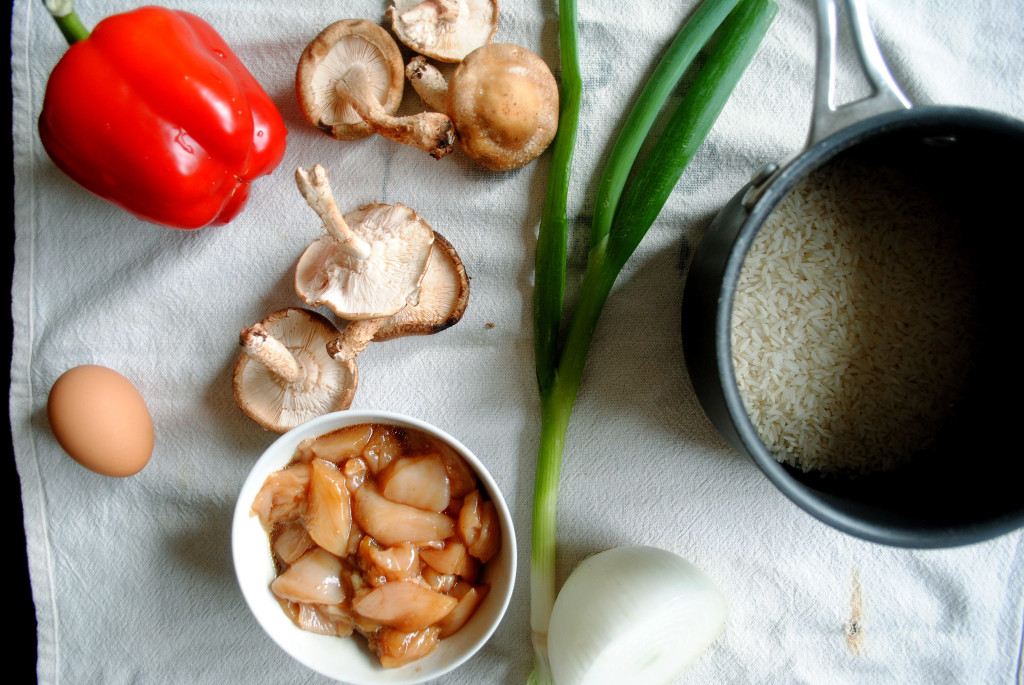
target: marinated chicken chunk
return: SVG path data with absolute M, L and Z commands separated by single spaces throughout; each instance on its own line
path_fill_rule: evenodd
M 497 512 L 469 464 L 449 446 L 419 431 L 382 424 L 359 424 L 301 442 L 290 465 L 270 475 L 250 508 L 267 532 L 278 575 L 269 587 L 293 623 L 305 630 L 346 639 L 353 633 L 361 635 L 386 669 L 401 666 L 426 656 L 444 639 L 464 627 L 487 594 L 486 565 L 501 549 L 501 532 Z

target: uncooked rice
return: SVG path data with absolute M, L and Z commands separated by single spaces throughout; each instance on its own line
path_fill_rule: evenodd
M 976 296 L 974 269 L 963 228 L 943 206 L 943 199 L 916 185 L 905 171 L 867 166 L 837 161 L 808 178 L 782 200 L 756 236 L 739 278 L 732 315 L 732 349 L 735 374 L 750 419 L 775 459 L 807 471 L 850 476 L 893 469 L 930 444 L 966 386 L 971 367 L 970 334 Z

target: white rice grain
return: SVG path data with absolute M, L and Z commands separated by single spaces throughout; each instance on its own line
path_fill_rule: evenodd
M 975 310 L 975 274 L 964 230 L 936 197 L 919 187 L 903 171 L 836 162 L 808 178 L 784 198 L 757 235 L 740 274 L 732 316 L 733 365 L 744 404 L 764 443 L 778 460 L 806 471 L 853 475 L 893 469 L 930 444 L 966 386 L 971 368 L 970 334 Z

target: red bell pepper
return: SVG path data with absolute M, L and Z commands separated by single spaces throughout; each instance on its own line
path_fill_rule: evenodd
M 72 44 L 49 77 L 38 127 L 43 146 L 55 164 L 83 187 L 145 220 L 182 229 L 227 223 L 239 213 L 247 199 L 251 180 L 270 173 L 282 160 L 287 132 L 279 112 L 261 86 L 211 26 L 193 14 L 156 7 L 146 7 L 104 18 L 89 35 L 74 15 L 57 22 Z

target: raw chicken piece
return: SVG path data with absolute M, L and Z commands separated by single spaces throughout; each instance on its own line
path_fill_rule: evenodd
M 298 518 L 304 513 L 307 491 L 311 470 L 309 464 L 294 464 L 270 474 L 254 500 L 251 509 L 251 515 L 258 515 L 265 530 L 270 531 L 276 523 L 281 523 Z
M 465 498 L 458 522 L 458 530 L 460 535 L 465 542 L 469 553 L 484 563 L 488 561 L 496 554 L 500 547 L 500 526 L 495 508 L 492 501 L 483 500 L 478 491 L 474 491 Z
M 341 468 L 342 472 L 345 476 L 346 480 L 346 484 L 350 492 L 354 493 L 366 480 L 368 469 L 366 462 L 362 459 L 357 457 L 353 457 L 344 461 Z
M 432 590 L 446 594 L 449 594 L 458 579 L 454 574 L 441 574 L 427 564 L 421 572 L 421 578 L 423 583 Z
M 340 578 L 342 567 L 339 559 L 325 550 L 317 548 L 307 552 L 271 583 L 271 590 L 278 598 L 301 603 L 338 604 L 346 599 Z
M 422 630 L 413 632 L 404 632 L 390 628 L 383 628 L 370 639 L 370 648 L 377 653 L 382 665 L 386 668 L 393 668 L 401 666 L 421 658 L 432 652 L 438 646 L 440 630 L 435 625 Z
M 315 633 L 345 638 L 353 634 L 353 625 L 351 616 L 338 605 L 334 604 L 330 605 L 308 604 L 298 604 L 299 610 L 295 623 L 299 628 Z
M 425 549 L 420 552 L 420 558 L 435 570 L 442 574 L 457 575 L 471 582 L 475 581 L 479 570 L 480 562 L 469 555 L 465 544 L 458 537 L 453 537 L 446 540 L 443 549 Z
M 441 512 L 449 505 L 450 489 L 446 470 L 440 456 L 435 453 L 400 458 L 391 463 L 387 469 L 381 474 L 379 483 L 381 495 L 392 501 L 430 511 Z
M 383 545 L 389 546 L 405 542 L 416 543 L 444 540 L 454 534 L 454 523 L 452 519 L 442 514 L 424 511 L 410 506 L 393 502 L 382 497 L 370 483 L 366 483 L 356 491 L 353 497 L 353 514 L 355 520 L 363 530 Z
M 322 459 L 316 459 L 312 462 L 306 518 L 306 528 L 314 541 L 328 551 L 340 557 L 346 556 L 352 522 L 350 497 L 344 476 L 333 463 Z
M 416 582 L 396 581 L 387 583 L 353 600 L 352 605 L 353 610 L 360 615 L 404 632 L 411 632 L 423 629 L 435 623 L 448 614 L 458 603 L 457 599 L 434 591 Z
M 272 534 L 272 550 L 275 557 L 286 564 L 292 564 L 314 544 L 301 520 L 297 519 L 280 525 L 276 526 Z
M 372 426 L 368 424 L 361 424 L 340 429 L 316 438 L 308 447 L 314 458 L 319 458 L 338 464 L 349 457 L 358 457 L 364 450 L 372 434 Z
M 419 552 L 416 546 L 409 543 L 403 543 L 385 548 L 381 547 L 372 537 L 364 537 L 360 544 L 359 553 L 359 558 L 364 571 L 372 578 L 378 578 L 384 581 L 401 580 L 418 580 L 420 573 L 420 565 Z
M 440 620 L 437 624 L 441 631 L 440 638 L 446 638 L 461 629 L 473 614 L 480 603 L 486 595 L 489 588 L 488 584 L 477 587 L 469 586 L 467 586 L 457 605 L 450 613 Z
M 437 444 L 438 453 L 445 466 L 450 485 L 450 495 L 454 498 L 462 498 L 477 488 L 476 476 L 472 469 L 461 456 L 448 446 L 443 444 Z
M 378 474 L 392 461 L 403 455 L 404 448 L 403 443 L 398 429 L 386 426 L 377 426 L 363 451 L 363 457 L 373 474 Z
M 296 449 L 293 459 L 293 463 L 310 463 L 315 457 L 311 448 L 316 439 L 317 438 L 306 438 L 299 443 Z

